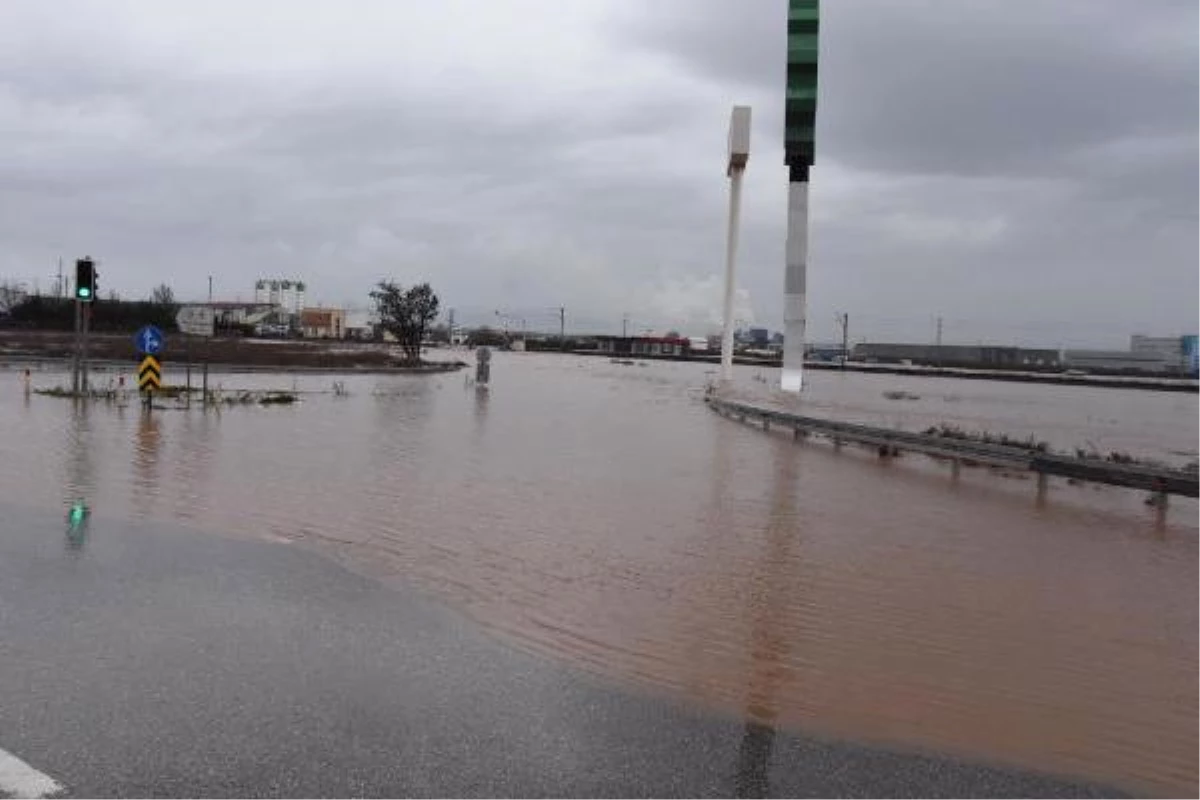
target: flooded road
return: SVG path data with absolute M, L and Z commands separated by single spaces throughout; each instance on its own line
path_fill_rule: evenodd
M 601 359 L 499 354 L 493 361 L 491 392 L 466 387 L 463 374 L 440 377 L 360 376 L 345 378 L 350 397 L 334 397 L 329 376 L 218 375 L 224 387 L 314 390 L 298 406 L 141 414 L 140 410 L 23 395 L 16 372 L 0 372 L 0 489 L 6 498 L 56 515 L 80 497 L 109 519 L 169 519 L 212 532 L 297 543 L 380 580 L 418 584 L 518 644 L 617 678 L 646 684 L 757 723 L 952 754 L 1115 784 L 1137 793 L 1195 794 L 1197 777 L 1197 507 L 1176 497 L 1162 529 L 1138 492 L 1052 483 L 1048 504 L 1037 505 L 1032 483 L 968 469 L 953 483 L 946 468 L 915 456 L 884 465 L 862 452 L 794 443 L 720 419 L 700 402 L 707 366 L 672 362 L 623 367 Z M 1178 462 L 1195 458 L 1198 401 L 1195 395 L 814 372 L 805 402 L 812 414 L 916 428 L 939 422 L 1049 440 L 1056 447 L 1113 450 Z M 766 390 L 751 368 L 738 376 L 747 391 Z M 882 392 L 899 388 L 919 400 L 889 401 Z M 39 371 L 35 385 L 54 385 L 61 377 Z

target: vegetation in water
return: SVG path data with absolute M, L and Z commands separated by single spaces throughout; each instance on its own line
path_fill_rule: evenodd
M 998 434 L 985 431 L 973 432 L 966 431 L 956 426 L 943 423 L 935 426 L 931 426 L 923 432 L 927 435 L 1008 447 L 1040 453 L 1049 453 L 1049 443 L 1037 439 L 1031 435 L 1024 438 L 1013 437 L 1005 434 Z

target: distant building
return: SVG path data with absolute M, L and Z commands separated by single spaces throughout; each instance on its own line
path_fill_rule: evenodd
M 346 334 L 346 315 L 344 310 L 331 308 L 303 308 L 300 313 L 300 330 L 305 338 L 336 339 L 343 339 Z
M 1180 358 L 1167 356 L 1154 351 L 1142 352 L 1104 350 L 1065 350 L 1064 355 L 1064 366 L 1070 369 L 1093 372 L 1126 373 L 1132 372 L 1157 374 L 1168 373 L 1177 373 L 1181 371 Z
M 841 344 L 814 343 L 805 347 L 805 357 L 814 361 L 831 362 L 835 361 L 840 362 L 843 358 L 845 354 Z
M 1161 356 L 1163 360 L 1171 364 L 1180 372 L 1189 372 L 1187 361 L 1185 357 L 1185 337 L 1180 336 L 1168 337 L 1155 337 L 1140 335 L 1131 336 L 1130 351 L 1135 354 L 1153 354 Z
M 283 308 L 288 315 L 299 316 L 305 305 L 306 287 L 304 281 L 285 279 L 263 279 L 256 280 L 255 289 L 255 303 L 268 304 Z
M 344 320 L 344 329 L 346 338 L 361 340 L 373 339 L 376 322 L 375 315 L 370 310 L 352 310 L 346 312 Z
M 770 333 L 768 329 L 764 328 L 752 328 L 748 330 L 747 338 L 747 344 L 754 347 L 766 347 L 770 342 Z
M 1181 336 L 1181 344 L 1183 352 L 1184 373 L 1194 377 L 1200 376 L 1200 338 L 1196 334 Z
M 600 336 L 596 338 L 597 351 L 614 355 L 623 355 L 661 357 L 684 356 L 691 353 L 690 339 L 683 337 L 672 337 L 638 336 L 632 337 Z
M 880 363 L 907 363 L 915 365 L 986 369 L 1042 369 L 1059 367 L 1061 362 L 1058 350 L 986 346 L 873 343 L 862 343 L 852 347 L 852 360 Z

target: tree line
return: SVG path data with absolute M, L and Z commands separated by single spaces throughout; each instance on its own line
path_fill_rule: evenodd
M 428 334 L 443 334 L 449 340 L 449 331 L 435 328 L 434 323 L 440 310 L 440 300 L 428 282 L 405 288 L 397 283 L 385 280 L 379 282 L 370 295 L 375 304 L 378 317 L 377 335 L 390 334 L 403 349 L 406 360 L 416 363 L 420 361 L 422 343 Z M 91 315 L 90 328 L 97 332 L 132 332 L 143 325 L 152 324 L 166 331 L 176 330 L 175 316 L 179 306 L 170 287 L 164 284 L 153 289 L 149 299 L 144 301 L 125 301 L 115 298 L 94 300 L 89 305 Z M 69 331 L 74 329 L 75 299 L 31 294 L 10 306 L 0 320 L 5 326 L 24 329 Z
M 163 296 L 156 291 L 151 300 L 142 301 L 128 301 L 98 298 L 90 303 L 90 329 L 96 332 L 132 332 L 143 325 L 152 324 L 164 330 L 175 330 L 175 316 L 179 306 L 173 302 L 173 296 Z M 73 331 L 75 322 L 74 299 L 32 294 L 10 307 L 3 319 L 5 326 L 30 330 Z

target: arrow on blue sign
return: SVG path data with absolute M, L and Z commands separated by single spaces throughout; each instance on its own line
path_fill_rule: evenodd
M 163 334 L 156 326 L 151 325 L 147 325 L 139 329 L 134 338 L 136 346 L 141 353 L 148 355 L 156 355 L 161 352 L 165 341 Z

